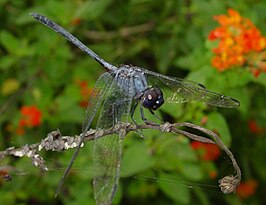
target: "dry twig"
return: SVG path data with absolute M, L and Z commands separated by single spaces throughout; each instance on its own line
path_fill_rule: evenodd
M 241 178 L 241 171 L 231 151 L 229 150 L 215 133 L 209 130 L 194 124 L 185 122 L 186 123 L 177 123 L 171 124 L 167 122 L 160 125 L 149 125 L 145 124 L 136 126 L 129 123 L 120 123 L 108 129 L 104 130 L 90 130 L 85 134 L 85 138 L 84 142 L 93 140 L 98 138 L 117 133 L 121 130 L 125 132 L 123 135 L 131 131 L 136 131 L 146 129 L 151 129 L 158 130 L 162 132 L 170 132 L 183 135 L 193 140 L 199 141 L 205 143 L 210 143 L 218 145 L 222 150 L 224 150 L 231 160 L 236 173 L 236 176 L 228 175 L 223 178 L 219 180 L 219 185 L 223 193 L 228 194 L 234 192 L 237 188 L 240 182 Z M 0 161 L 6 157 L 11 156 L 22 157 L 26 156 L 32 159 L 33 165 L 38 167 L 46 171 L 49 169 L 46 167 L 45 162 L 38 152 L 42 150 L 50 150 L 60 152 L 68 149 L 77 147 L 80 140 L 82 134 L 75 136 L 62 136 L 58 129 L 49 133 L 46 138 L 39 143 L 34 144 L 30 145 L 26 145 L 19 148 L 10 147 L 5 150 L 0 152 Z M 206 134 L 212 138 L 210 139 L 203 137 L 177 128 L 179 127 L 188 127 Z

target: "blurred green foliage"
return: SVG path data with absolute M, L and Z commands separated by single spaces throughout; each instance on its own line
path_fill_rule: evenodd
M 82 99 L 77 81 L 86 81 L 91 88 L 104 69 L 91 59 L 56 33 L 34 20 L 28 13 L 39 12 L 49 17 L 72 33 L 104 59 L 114 64 L 132 64 L 165 74 L 197 81 L 205 85 L 208 89 L 234 97 L 242 103 L 238 110 L 219 109 L 196 102 L 183 104 L 165 105 L 158 111 L 166 121 L 181 122 L 188 121 L 201 125 L 203 119 L 207 116 L 207 121 L 203 126 L 216 132 L 235 155 L 243 172 L 243 181 L 254 179 L 258 184 L 255 194 L 247 199 L 243 199 L 234 194 L 223 195 L 217 187 L 217 179 L 232 171 L 228 159 L 222 157 L 216 162 L 199 160 L 196 153 L 190 146 L 189 140 L 181 136 L 160 133 L 155 131 L 144 131 L 145 140 L 133 133 L 128 135 L 124 141 L 124 145 L 120 184 L 113 204 L 255 204 L 265 204 L 265 189 L 266 169 L 265 165 L 266 95 L 266 74 L 262 73 L 257 79 L 245 68 L 238 68 L 221 73 L 211 67 L 211 43 L 207 40 L 208 34 L 217 24 L 212 18 L 215 15 L 226 13 L 227 8 L 233 8 L 254 22 L 264 35 L 266 35 L 266 2 L 262 0 L 252 1 L 248 0 L 224 1 L 208 0 L 158 1 L 144 0 L 116 1 L 112 0 L 62 1 L 49 0 L 39 1 L 0 0 L 0 122 L 1 129 L 0 140 L 1 151 L 10 146 L 20 146 L 40 141 L 49 132 L 58 128 L 65 135 L 80 134 L 82 121 L 85 111 L 79 104 Z M 0 184 L 0 196 L 2 204 L 94 204 L 92 184 L 92 143 L 87 143 L 82 149 L 72 171 L 66 181 L 61 195 L 55 199 L 54 192 L 61 175 L 74 151 L 68 151 L 61 153 L 43 153 L 50 169 L 46 174 L 31 165 L 30 160 L 12 158 L 1 161 L 1 165 L 8 164 L 17 168 L 19 172 L 14 173 L 12 182 Z M 20 117 L 19 108 L 24 105 L 36 105 L 42 112 L 42 126 L 27 129 L 23 135 L 17 135 L 16 131 Z M 214 179 L 209 178 L 209 172 L 217 172 L 218 177 Z

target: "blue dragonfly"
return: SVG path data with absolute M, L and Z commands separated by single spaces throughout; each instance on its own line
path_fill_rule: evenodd
M 69 32 L 48 18 L 38 13 L 30 13 L 34 18 L 61 35 L 75 45 L 105 68 L 106 72 L 101 75 L 95 84 L 92 96 L 89 101 L 89 103 L 83 123 L 83 128 L 80 142 L 67 167 L 64 174 L 61 179 L 56 192 L 58 194 L 66 176 L 70 170 L 77 155 L 86 133 L 89 129 L 96 113 L 99 113 L 96 129 L 106 129 L 112 127 L 120 122 L 129 122 L 133 117 L 135 111 L 138 104 L 140 105 L 140 111 L 142 120 L 148 124 L 155 124 L 144 117 L 144 109 L 148 109 L 152 114 L 165 103 L 180 103 L 195 100 L 214 106 L 228 108 L 235 108 L 240 105 L 238 101 L 230 97 L 226 96 L 207 90 L 203 85 L 196 82 L 168 76 L 153 72 L 140 67 L 129 65 L 114 66 L 101 58 Z M 110 205 L 114 196 L 118 183 L 122 152 L 123 137 L 119 137 L 118 133 L 103 137 L 94 139 L 94 183 L 94 194 L 97 205 Z

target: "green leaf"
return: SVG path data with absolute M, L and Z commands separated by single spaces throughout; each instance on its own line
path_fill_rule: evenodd
M 154 149 L 156 154 L 157 160 L 157 165 L 160 169 L 167 170 L 178 170 L 182 172 L 183 174 L 186 169 L 186 168 L 182 166 L 187 163 L 191 163 L 197 161 L 196 155 L 190 147 L 188 142 L 186 138 L 182 137 L 178 137 L 174 134 L 164 134 L 157 139 L 154 145 Z
M 195 51 L 194 49 L 190 55 L 183 56 L 176 59 L 174 62 L 175 65 L 183 68 L 189 70 L 198 70 L 205 66 L 209 64 L 209 60 L 208 56 L 202 55 L 206 52 L 205 51 L 204 49 L 200 47 L 201 48 L 196 48 Z
M 182 115 L 184 111 L 183 112 L 184 108 L 184 104 L 182 103 L 168 103 L 164 105 L 159 109 L 159 112 L 162 111 L 165 113 L 169 114 L 171 116 L 175 119 L 177 119 Z
M 266 86 L 266 74 L 265 73 L 261 73 L 256 79 L 254 76 L 253 81 L 260 84 L 264 86 Z
M 166 73 L 167 70 L 175 55 L 175 49 L 177 44 L 177 40 L 176 38 L 167 39 L 167 40 L 161 44 L 156 45 L 154 49 L 155 55 L 158 62 L 158 70 L 162 73 Z
M 195 188 L 194 190 L 193 188 L 193 195 L 194 193 L 197 197 L 197 201 L 200 202 L 197 204 L 206 205 L 210 205 L 209 199 L 208 198 L 206 194 L 205 195 L 205 190 L 201 190 L 199 187 L 199 189 Z
M 164 193 L 166 195 L 176 202 L 178 203 L 185 204 L 189 204 L 190 202 L 190 191 L 188 186 L 183 184 L 184 180 L 182 177 L 175 175 L 171 174 L 167 174 L 161 173 L 163 174 L 160 174 L 158 179 L 159 181 L 159 186 L 160 188 Z
M 0 33 L 0 43 L 11 53 L 16 53 L 16 50 L 19 46 L 19 42 L 17 38 L 11 33 L 5 30 L 2 30 Z
M 29 55 L 32 55 L 33 49 L 28 46 L 28 40 L 26 39 L 20 38 L 20 39 L 15 37 L 12 33 L 4 30 L 3 29 L 0 33 L 0 42 L 6 49 L 10 54 L 14 54 L 17 56 L 21 57 Z
M 202 66 L 201 68 L 191 71 L 187 77 L 185 78 L 187 79 L 198 82 L 199 83 L 205 85 L 206 81 L 211 74 L 212 76 L 212 71 L 210 66 Z
M 85 13 L 87 19 L 95 19 L 102 15 L 104 15 L 104 13 L 106 10 L 108 6 L 111 2 L 111 0 L 100 0 L 96 1 L 89 1 L 84 4 L 82 10 L 79 11 L 79 13 Z
M 229 113 L 229 111 L 231 112 L 240 111 L 244 114 L 248 114 L 250 110 L 249 111 L 251 100 L 250 95 L 247 88 L 242 88 L 236 87 L 238 88 L 234 88 L 227 90 L 225 90 L 226 95 L 232 97 L 240 102 L 240 106 L 237 108 L 233 110 L 228 110 Z
M 215 68 L 210 67 L 209 74 L 208 72 L 206 73 L 208 77 L 206 81 L 206 87 L 213 90 L 217 92 L 222 92 L 227 89 L 229 88 L 233 88 L 240 87 L 244 86 L 251 81 L 253 77 L 250 72 L 249 72 L 243 68 L 236 68 L 222 72 L 217 71 Z
M 59 120 L 62 122 L 76 122 L 81 123 L 82 120 L 84 115 L 84 111 L 78 106 L 79 94 L 78 90 L 77 92 L 77 87 L 74 86 L 76 85 L 71 85 L 73 86 L 68 86 L 66 90 L 65 91 L 64 95 L 59 96 L 56 100 L 56 104 L 58 107 L 58 111 L 57 120 Z
M 209 129 L 218 133 L 219 136 L 225 145 L 229 146 L 231 143 L 231 135 L 226 121 L 222 114 L 221 114 L 217 112 L 213 112 L 208 115 L 208 120 L 206 126 Z
M 9 56 L 4 56 L 0 58 L 0 63 L 1 67 L 0 65 L 0 70 L 6 70 L 8 69 L 15 64 L 16 64 L 17 60 L 18 59 L 11 55 Z
M 75 183 L 71 186 L 68 188 L 70 193 L 72 197 L 65 201 L 67 202 L 66 204 L 80 205 L 81 204 L 94 204 L 95 202 L 94 198 L 93 197 L 93 189 L 92 182 L 88 181 L 82 181 L 84 182 Z
M 133 174 L 135 174 L 144 170 L 152 167 L 155 163 L 155 158 L 149 153 L 150 151 L 148 145 L 143 142 L 136 142 L 133 144 L 124 151 L 122 160 L 121 165 L 121 176 L 124 177 Z
M 203 179 L 204 175 L 202 169 L 201 169 L 199 164 L 195 163 L 187 162 L 186 163 L 182 163 L 182 164 L 179 168 L 179 169 L 181 173 L 185 178 L 189 180 L 198 181 L 202 179 Z

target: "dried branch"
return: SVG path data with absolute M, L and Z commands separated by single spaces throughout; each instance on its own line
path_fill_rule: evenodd
M 89 38 L 92 39 L 101 40 L 105 39 L 103 40 L 118 38 L 125 38 L 131 35 L 140 33 L 144 33 L 153 29 L 155 25 L 156 24 L 152 21 L 148 22 L 143 24 L 130 27 L 121 28 L 121 29 L 113 31 L 86 31 L 85 35 Z
M 93 140 L 98 138 L 117 133 L 121 136 L 125 136 L 128 132 L 133 131 L 139 132 L 139 130 L 149 129 L 158 130 L 162 132 L 170 132 L 183 135 L 193 140 L 199 141 L 205 143 L 210 143 L 218 145 L 222 150 L 224 150 L 231 160 L 236 173 L 236 176 L 229 175 L 219 180 L 219 185 L 223 193 L 228 194 L 234 192 L 237 188 L 240 182 L 241 178 L 241 171 L 231 151 L 229 150 L 215 133 L 209 130 L 191 123 L 177 123 L 171 124 L 167 122 L 160 125 L 149 125 L 145 124 L 136 126 L 129 123 L 120 123 L 108 129 L 104 130 L 96 130 L 90 129 L 85 135 L 84 142 Z M 80 140 L 82 134 L 74 136 L 62 136 L 58 130 L 48 133 L 46 138 L 39 143 L 34 144 L 30 145 L 26 145 L 19 148 L 10 147 L 5 150 L 0 152 L 0 161 L 6 157 L 10 156 L 23 157 L 25 156 L 31 158 L 33 165 L 38 167 L 46 171 L 48 170 L 43 159 L 38 152 L 42 150 L 48 150 L 60 152 L 69 149 L 77 147 Z M 206 134 L 212 138 L 210 139 L 176 128 L 178 127 L 188 127 Z

